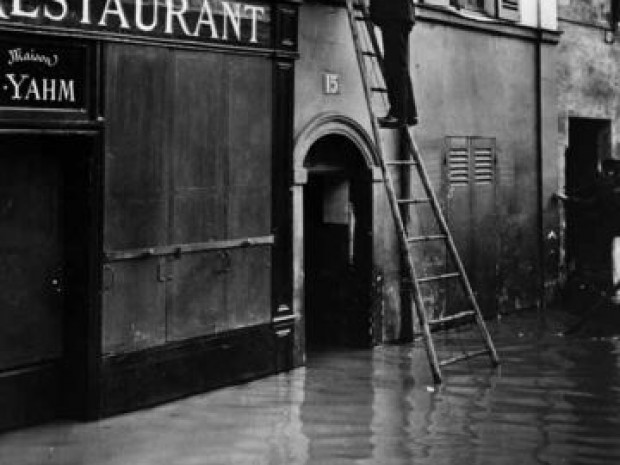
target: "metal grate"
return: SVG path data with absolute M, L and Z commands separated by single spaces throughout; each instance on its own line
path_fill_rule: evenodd
M 494 151 L 490 148 L 476 148 L 474 151 L 474 178 L 476 184 L 491 184 L 494 180 Z
M 469 157 L 469 150 L 465 147 L 460 148 L 452 147 L 449 151 L 449 180 L 451 185 L 468 185 L 470 180 L 470 170 L 469 166 L 470 162 Z

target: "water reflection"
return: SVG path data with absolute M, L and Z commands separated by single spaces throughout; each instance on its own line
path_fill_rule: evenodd
M 488 360 L 482 358 L 448 368 L 443 386 L 433 387 L 422 348 L 389 346 L 368 350 L 336 350 L 312 354 L 306 368 L 235 387 L 228 388 L 145 411 L 88 424 L 50 425 L 0 436 L 0 464 L 96 464 L 305 465 L 354 464 L 358 465 L 547 464 L 620 464 L 620 392 L 618 376 L 620 345 L 618 341 L 564 338 L 534 317 L 515 316 L 492 328 L 503 362 L 501 370 L 489 369 Z M 463 345 L 474 343 L 465 336 Z M 451 348 L 439 345 L 442 353 Z

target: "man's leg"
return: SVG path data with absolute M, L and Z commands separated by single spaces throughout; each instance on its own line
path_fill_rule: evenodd
M 390 105 L 390 114 L 395 117 L 402 123 L 413 124 L 417 123 L 417 113 L 411 80 L 409 72 L 409 34 L 412 26 L 400 22 L 396 22 L 382 27 L 382 32 L 384 44 L 384 61 L 386 76 L 386 83 L 388 90 L 388 98 Z
M 410 73 L 409 35 L 412 27 L 406 26 L 408 28 L 403 32 L 405 47 L 405 52 L 404 52 L 406 63 L 404 81 L 403 85 L 406 93 L 405 97 L 406 123 L 409 125 L 414 125 L 418 123 L 418 117 L 412 81 Z
M 382 31 L 384 52 L 385 79 L 388 92 L 388 99 L 390 107 L 389 114 L 402 121 L 404 114 L 402 79 L 402 73 L 403 65 L 401 48 L 402 44 L 399 23 L 393 23 L 382 27 Z

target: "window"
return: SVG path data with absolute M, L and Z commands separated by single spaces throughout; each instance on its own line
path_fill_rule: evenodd
M 463 4 L 462 7 L 468 9 L 476 11 L 484 11 L 485 6 L 484 4 L 484 0 L 463 0 L 461 3 Z
M 514 21 L 520 21 L 520 0 L 451 0 L 451 4 L 456 7 L 472 11 L 483 12 L 489 16 Z

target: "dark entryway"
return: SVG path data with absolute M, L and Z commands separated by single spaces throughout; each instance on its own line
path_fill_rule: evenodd
M 0 429 L 40 422 L 75 412 L 84 399 L 83 385 L 85 344 L 80 343 L 88 336 L 84 324 L 88 310 L 88 285 L 90 222 L 89 188 L 92 141 L 84 137 L 26 135 L 5 135 L 0 138 Z
M 347 138 L 340 136 L 326 136 L 315 143 L 308 155 L 305 166 L 310 174 L 304 194 L 305 300 L 306 339 L 309 347 L 326 346 L 339 346 L 362 347 L 371 345 L 370 297 L 372 258 L 372 204 L 371 173 L 358 150 Z
M 604 181 L 600 162 L 611 157 L 611 125 L 609 120 L 569 118 L 569 146 L 566 153 L 566 193 L 569 199 L 566 203 L 566 261 L 568 268 L 570 284 L 580 287 L 584 285 L 605 286 L 611 283 L 611 244 L 605 239 L 606 233 L 605 223 L 606 219 L 601 216 L 596 200 L 597 192 Z

